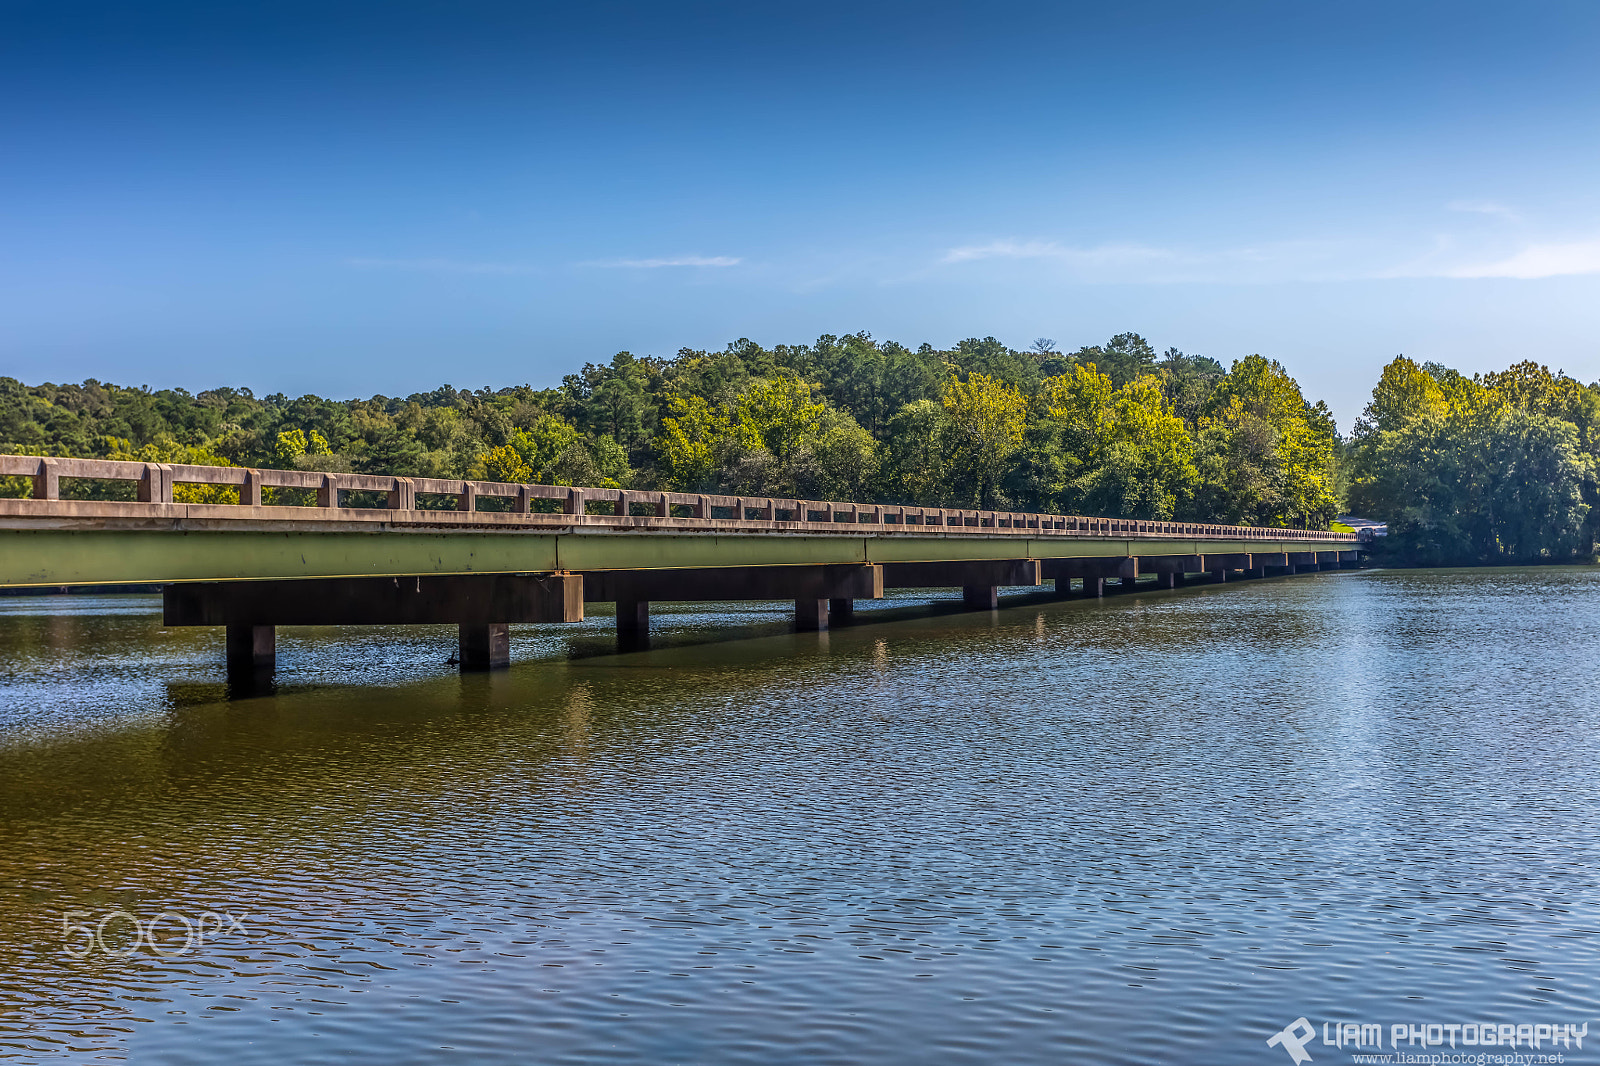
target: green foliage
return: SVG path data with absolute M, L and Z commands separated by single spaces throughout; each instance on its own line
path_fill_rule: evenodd
M 1194 465 L 1194 442 L 1153 375 L 1138 377 L 1119 388 L 1092 363 L 1075 366 L 1071 373 L 1053 376 L 1043 381 L 1044 426 L 1054 427 L 1056 444 L 1065 460 L 1056 466 L 1060 477 L 1054 494 L 1068 510 L 1170 521 L 1192 497 L 1198 475 Z
M 847 414 L 815 400 L 815 386 L 780 372 L 770 378 L 751 378 L 725 403 L 714 405 L 701 396 L 673 396 L 658 444 L 663 486 L 678 491 L 720 491 L 751 495 L 818 499 L 843 498 L 866 490 L 877 467 L 877 442 Z
M 1308 404 L 1294 379 L 1277 363 L 1255 354 L 1237 362 L 1219 382 L 1201 411 L 1197 426 L 1197 468 L 1201 478 L 1193 509 L 1187 513 L 1193 517 L 1238 524 L 1283 526 L 1294 528 L 1325 528 L 1339 510 L 1336 461 L 1337 430 L 1325 403 Z
M 992 507 L 1117 516 L 1318 525 L 1333 516 L 1342 470 L 1335 461 L 1336 434 L 1325 407 L 1307 404 L 1281 367 L 1254 356 L 1226 370 L 1214 360 L 1170 350 L 1160 357 L 1139 334 L 1127 333 L 1065 355 L 1048 342 L 1017 352 L 991 336 L 967 338 L 947 349 L 879 341 L 866 333 L 820 336 L 813 344 L 766 347 L 743 338 L 718 351 L 683 349 L 669 359 L 621 353 L 565 377 L 559 388 L 439 389 L 413 395 L 336 401 L 315 396 L 258 398 L 244 389 L 150 391 L 98 383 L 29 386 L 0 377 L 0 442 L 0 449 L 100 456 L 182 446 L 237 465 L 555 484 L 639 487 L 749 495 Z M 1592 398 L 1524 369 L 1503 387 L 1521 389 L 1549 416 L 1573 421 L 1586 443 L 1600 426 Z M 1446 396 L 1483 387 L 1420 368 Z M 79 482 L 75 491 L 105 498 L 132 487 Z M 280 502 L 292 502 L 302 490 L 283 490 Z M 29 491 L 25 478 L 4 490 Z
M 1103 346 L 1084 347 L 1074 356 L 1078 364 L 1090 364 L 1097 367 L 1119 387 L 1152 372 L 1156 363 L 1156 353 L 1143 337 L 1134 333 L 1124 333 L 1114 337 Z
M 1028 402 L 1018 390 L 1005 382 L 975 371 L 969 373 L 965 381 L 953 374 L 947 379 L 941 398 L 945 419 L 950 470 L 959 481 L 958 494 L 979 507 L 1001 506 L 1000 481 L 1010 461 L 1023 445 Z
M 1386 367 L 1357 429 L 1355 470 L 1349 496 L 1354 509 L 1390 523 L 1383 550 L 1402 561 L 1426 564 L 1497 562 L 1568 558 L 1593 555 L 1596 481 L 1600 464 L 1593 432 L 1600 398 L 1595 389 L 1530 361 L 1471 379 L 1436 364 L 1420 366 L 1400 356 Z

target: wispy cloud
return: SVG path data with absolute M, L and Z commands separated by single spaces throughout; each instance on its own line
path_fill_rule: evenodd
M 1018 267 L 1031 260 L 1030 270 L 1075 283 L 1138 284 L 1195 283 L 1250 284 L 1292 281 L 1344 281 L 1409 278 L 1492 278 L 1529 279 L 1600 274 L 1600 238 L 1534 241 L 1517 246 L 1440 234 L 1426 251 L 1406 247 L 1404 240 L 1368 239 L 1283 241 L 1232 247 L 1157 247 L 1125 242 L 1078 248 L 1048 239 L 1002 239 L 950 248 L 928 269 L 975 269 L 986 262 L 993 269 L 1010 260 Z
M 1130 284 L 1187 282 L 1251 283 L 1312 277 L 1325 278 L 1343 275 L 1336 262 L 1343 245 L 1306 241 L 1217 249 L 1171 248 L 1132 243 L 1111 243 L 1080 248 L 1045 239 L 1003 239 L 950 248 L 936 260 L 940 266 L 957 266 L 988 261 L 1036 261 L 1077 282 Z
M 1058 256 L 1063 250 L 1057 242 L 1034 240 L 1029 241 L 997 240 L 986 244 L 962 246 L 950 249 L 940 258 L 942 263 L 955 263 L 996 258 L 1045 258 Z
M 1054 241 L 1002 239 L 983 244 L 963 246 L 950 249 L 941 257 L 940 262 L 950 264 L 991 259 L 1051 259 L 1090 264 L 1097 262 L 1151 262 L 1175 259 L 1176 255 L 1171 250 L 1128 244 L 1105 245 L 1088 248 L 1066 246 Z
M 1507 206 L 1494 201 L 1477 199 L 1458 199 L 1446 205 L 1447 209 L 1452 211 L 1497 216 L 1510 221 L 1520 221 L 1520 215 L 1511 208 Z
M 467 274 L 518 274 L 527 273 L 534 269 L 524 264 L 497 262 L 466 261 L 438 258 L 400 259 L 356 257 L 345 260 L 345 264 L 353 268 L 438 273 Z
M 1443 276 L 1463 278 L 1504 278 L 1531 279 L 1600 273 L 1600 239 L 1532 244 L 1509 256 L 1491 261 L 1459 266 L 1445 270 Z
M 738 265 L 743 262 L 742 257 L 720 256 L 680 256 L 676 257 L 634 259 L 621 259 L 589 262 L 582 265 L 613 268 L 650 269 L 676 267 L 730 267 Z

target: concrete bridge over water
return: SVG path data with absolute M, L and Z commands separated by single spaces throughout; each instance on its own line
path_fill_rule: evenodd
M 1145 576 L 1170 589 L 1195 576 L 1215 581 L 1358 565 L 1360 547 L 1355 534 L 978 510 L 933 508 L 82 459 L 0 456 L 0 475 L 32 478 L 32 498 L 0 499 L 0 588 L 162 584 L 165 624 L 225 626 L 229 676 L 248 676 L 272 669 L 277 625 L 456 624 L 464 670 L 508 665 L 508 624 L 582 621 L 585 602 L 614 602 L 620 644 L 641 647 L 647 640 L 650 601 L 793 600 L 797 629 L 818 630 L 850 620 L 855 599 L 878 598 L 889 588 L 961 588 L 967 608 L 994 609 L 1000 587 L 1053 585 L 1056 595 L 1103 596 L 1110 581 L 1131 589 Z M 62 484 L 75 478 L 132 483 L 127 502 L 63 499 Z M 227 486 L 237 490 L 239 503 L 174 503 L 177 485 Z

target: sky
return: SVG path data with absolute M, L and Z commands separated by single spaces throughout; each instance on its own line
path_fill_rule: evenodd
M 1349 429 L 1384 363 L 1399 353 L 1476 372 L 1531 358 L 1594 382 L 1600 362 L 1600 3 L 585 3 L 114 3 L 0 0 L 0 373 L 22 379 L 353 396 L 530 383 L 539 388 L 620 350 L 664 356 L 748 337 L 768 346 L 860 331 L 913 346 L 992 335 L 1018 349 L 1046 336 L 1068 351 L 1124 331 L 1226 363 L 1255 352 L 1277 359 Z

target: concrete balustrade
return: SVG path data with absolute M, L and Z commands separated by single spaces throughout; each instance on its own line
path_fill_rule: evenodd
M 727 496 L 290 470 L 233 468 L 107 460 L 0 455 L 0 475 L 32 478 L 33 498 L 0 500 L 0 518 L 36 516 L 127 518 L 156 515 L 204 520 L 308 520 L 391 523 L 402 520 L 490 526 L 573 525 L 622 528 L 801 529 L 869 525 L 884 533 L 936 528 L 942 533 L 980 532 L 985 535 L 1044 536 L 1216 537 L 1234 540 L 1284 540 L 1355 543 L 1355 535 L 1324 531 L 1125 520 L 1079 516 Z M 135 482 L 139 503 L 170 509 L 158 512 L 119 502 L 62 499 L 61 480 L 90 478 Z M 240 504 L 174 504 L 175 485 L 227 486 L 240 489 Z M 310 490 L 316 504 L 263 504 L 265 490 Z M 383 507 L 351 507 L 341 495 L 353 492 L 378 494 L 386 501 Z M 418 495 L 454 497 L 455 509 L 418 508 Z M 483 500 L 506 500 L 506 509 L 479 510 Z M 535 501 L 552 501 L 551 511 L 538 510 Z M 718 509 L 732 512 L 728 519 L 711 516 Z M 686 509 L 688 515 L 673 515 L 674 508 Z

